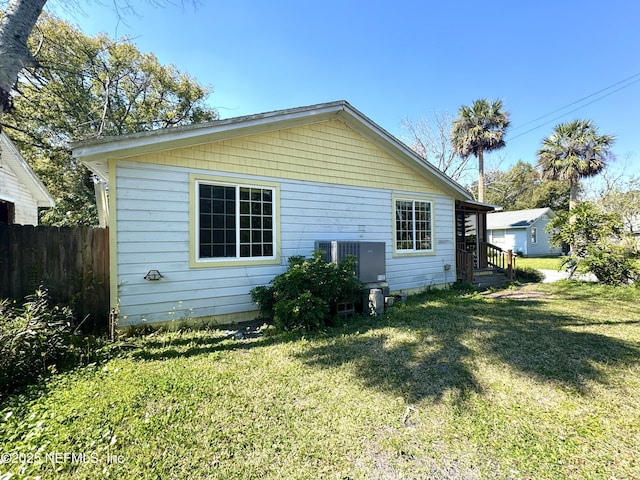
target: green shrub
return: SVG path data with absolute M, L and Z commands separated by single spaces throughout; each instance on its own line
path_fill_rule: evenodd
M 27 384 L 56 371 L 72 357 L 81 355 L 81 350 L 73 343 L 73 313 L 68 307 L 50 306 L 46 290 L 39 290 L 27 298 L 21 306 L 5 300 L 0 301 L 0 391 L 7 392 L 21 385 Z
M 515 276 L 517 281 L 524 282 L 538 283 L 543 281 L 544 275 L 538 270 L 534 268 L 528 267 L 517 267 L 515 270 Z
M 273 286 L 259 286 L 251 289 L 251 295 L 253 302 L 257 304 L 259 307 L 262 318 L 273 318 L 275 314 L 275 291 Z
M 636 281 L 640 273 L 635 264 L 634 259 L 630 252 L 623 247 L 612 245 L 601 245 L 587 248 L 587 258 L 579 259 L 578 266 L 579 271 L 588 272 L 593 273 L 601 283 L 609 285 L 621 285 L 630 283 Z
M 307 291 L 290 300 L 284 299 L 278 302 L 275 307 L 275 313 L 274 320 L 276 328 L 280 330 L 289 330 L 298 326 L 308 329 L 317 329 L 324 325 L 330 310 L 327 302 Z
M 275 277 L 269 286 L 258 286 L 251 290 L 252 299 L 259 307 L 263 317 L 273 318 L 275 324 L 281 331 L 295 328 L 316 329 L 327 325 L 336 311 L 338 302 L 356 302 L 362 294 L 363 285 L 355 275 L 355 256 L 348 257 L 336 265 L 325 261 L 318 252 L 311 258 L 296 256 L 290 257 L 287 271 Z

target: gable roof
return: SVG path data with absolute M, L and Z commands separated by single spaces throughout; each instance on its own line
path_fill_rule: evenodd
M 435 181 L 456 198 L 468 200 L 472 199 L 471 194 L 462 186 L 419 156 L 403 143 L 360 112 L 345 101 L 332 102 L 202 123 L 143 132 L 115 137 L 108 137 L 75 143 L 72 147 L 74 157 L 78 159 L 104 181 L 108 181 L 108 159 L 119 159 L 176 148 L 224 140 L 336 119 L 341 121 L 395 158 L 414 169 L 418 173 Z
M 12 171 L 33 197 L 36 201 L 38 207 L 53 207 L 56 202 L 44 185 L 19 152 L 13 143 L 4 132 L 0 132 L 0 166 L 4 164 Z
M 527 228 L 545 214 L 550 218 L 552 218 L 556 216 L 551 208 L 546 207 L 544 208 L 522 210 L 497 212 L 487 214 L 487 229 L 490 230 L 494 229 L 517 228 Z

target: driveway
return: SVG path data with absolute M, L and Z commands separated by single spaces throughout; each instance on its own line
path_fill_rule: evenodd
M 567 271 L 563 270 L 562 271 L 552 270 L 538 269 L 544 276 L 543 283 L 549 283 L 554 282 L 560 280 L 569 278 L 569 275 Z M 581 275 L 574 275 L 573 279 L 584 281 L 591 281 L 596 282 L 597 278 L 592 274 L 585 274 Z

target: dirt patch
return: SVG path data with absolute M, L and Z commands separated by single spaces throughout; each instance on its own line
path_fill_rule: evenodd
M 553 297 L 547 293 L 544 293 L 533 289 L 528 286 L 518 288 L 487 293 L 484 295 L 490 298 L 501 299 L 505 299 L 519 301 L 548 301 L 553 300 Z

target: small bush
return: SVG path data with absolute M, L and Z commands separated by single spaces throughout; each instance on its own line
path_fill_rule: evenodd
M 534 268 L 528 267 L 517 267 L 515 270 L 515 276 L 517 281 L 524 282 L 538 283 L 543 281 L 544 275 L 538 270 Z
M 71 358 L 82 353 L 73 341 L 73 313 L 68 307 L 50 306 L 46 290 L 39 290 L 27 298 L 21 306 L 5 300 L 0 301 L 0 391 L 9 391 L 19 386 L 27 384 L 56 371 Z
M 600 282 L 609 285 L 622 285 L 635 282 L 640 274 L 629 251 L 621 247 L 613 245 L 601 246 L 597 247 L 589 247 L 587 250 L 587 257 L 579 260 L 578 269 L 581 271 L 589 272 L 594 274 Z
M 363 285 L 355 275 L 355 257 L 348 257 L 342 261 L 338 265 L 326 262 L 318 252 L 311 258 L 296 256 L 290 257 L 287 271 L 275 277 L 270 286 L 255 287 L 251 292 L 253 301 L 257 303 L 263 316 L 274 319 L 275 326 L 281 330 L 289 330 L 295 328 L 316 329 L 327 325 L 340 302 L 356 302 L 362 293 Z
M 253 302 L 257 304 L 259 307 L 262 318 L 273 318 L 275 313 L 275 292 L 273 286 L 259 286 L 251 289 L 251 295 Z
M 274 319 L 276 328 L 280 330 L 289 330 L 298 326 L 301 326 L 307 329 L 317 329 L 323 326 L 329 313 L 329 306 L 326 302 L 307 291 L 301 294 L 296 298 L 290 300 L 284 299 L 278 302 L 275 307 L 275 315 Z

